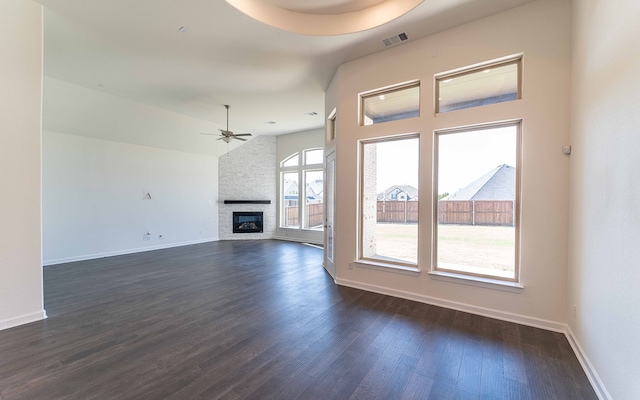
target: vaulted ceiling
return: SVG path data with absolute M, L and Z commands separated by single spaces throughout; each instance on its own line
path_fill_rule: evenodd
M 39 0 L 44 6 L 44 74 L 48 77 L 213 123 L 225 127 L 225 104 L 231 104 L 232 129 L 259 134 L 281 134 L 322 127 L 324 123 L 324 92 L 341 63 L 386 49 L 381 40 L 405 31 L 410 41 L 526 3 L 533 0 L 425 0 L 406 14 L 381 26 L 356 33 L 316 36 L 288 32 L 253 19 L 223 0 Z M 345 13 L 355 16 L 359 11 L 395 0 L 253 0 L 299 14 L 320 14 L 331 17 Z

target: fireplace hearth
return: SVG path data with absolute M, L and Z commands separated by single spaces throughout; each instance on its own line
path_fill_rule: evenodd
M 233 233 L 263 233 L 263 212 L 233 212 Z

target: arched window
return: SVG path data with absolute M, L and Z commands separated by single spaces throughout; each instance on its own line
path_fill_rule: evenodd
M 322 148 L 311 148 L 290 155 L 284 158 L 280 163 L 280 227 L 285 228 L 319 230 L 323 230 L 323 201 L 324 179 L 323 165 L 324 161 L 324 153 Z

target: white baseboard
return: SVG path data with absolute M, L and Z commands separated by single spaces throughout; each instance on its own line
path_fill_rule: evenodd
M 338 278 L 335 282 L 339 285 L 351 287 L 377 293 L 384 294 L 428 304 L 461 311 L 483 316 L 520 324 L 562 333 L 566 332 L 567 328 L 566 324 L 559 322 L 541 319 L 477 306 L 424 295 L 401 291 L 375 285 L 365 284 L 358 282 Z
M 612 398 L 586 354 L 569 326 L 567 326 L 566 336 L 584 371 L 599 399 L 602 400 L 612 400 Z
M 173 243 L 162 245 L 152 246 L 140 248 L 128 249 L 108 252 L 84 255 L 63 258 L 46 260 L 42 261 L 44 266 L 48 266 L 72 262 L 89 260 L 107 257 L 130 254 L 163 249 L 171 248 L 203 243 L 218 241 L 218 238 L 209 238 L 197 240 Z
M 0 330 L 12 328 L 21 325 L 41 320 L 46 319 L 47 317 L 45 310 L 17 317 L 5 320 L 0 321 Z

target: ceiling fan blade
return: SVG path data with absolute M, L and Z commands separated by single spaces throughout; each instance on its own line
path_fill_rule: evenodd
M 215 140 L 222 140 L 226 138 L 224 137 L 219 137 L 219 138 Z
M 240 136 L 252 136 L 252 134 L 250 133 L 243 133 L 239 134 L 235 134 L 233 135 L 237 137 Z
M 237 135 L 233 137 L 235 138 L 235 139 L 243 141 L 247 141 L 248 140 L 240 137 L 237 137 Z

